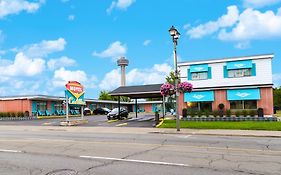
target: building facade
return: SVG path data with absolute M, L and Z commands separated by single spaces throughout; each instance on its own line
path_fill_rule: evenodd
M 184 108 L 194 108 L 200 110 L 217 110 L 220 103 L 224 104 L 225 109 L 236 110 L 247 110 L 263 108 L 264 114 L 270 116 L 273 114 L 273 92 L 272 69 L 272 60 L 274 56 L 273 54 L 265 54 L 267 55 L 262 55 L 239 57 L 188 62 L 182 62 L 178 64 L 180 72 L 181 81 L 187 81 L 193 84 L 194 88 L 193 92 L 181 94 L 179 98 L 180 102 L 179 107 L 179 112 Z
M 64 104 L 65 98 L 61 97 L 42 95 L 28 95 L 24 96 L 12 96 L 0 97 L 0 112 L 23 112 L 29 115 L 29 116 L 34 115 L 40 111 L 44 116 L 46 110 L 52 115 L 56 115 L 57 111 L 65 110 L 65 106 Z M 137 108 L 139 112 L 154 112 L 157 110 L 161 110 L 162 105 L 162 101 L 150 101 L 152 102 L 144 101 L 140 101 L 136 107 L 134 102 L 121 102 L 121 106 L 127 108 L 131 112 L 135 112 Z M 86 107 L 92 110 L 92 111 L 97 108 L 101 107 L 105 107 L 111 109 L 118 107 L 118 102 L 116 101 L 103 100 L 91 99 L 85 99 L 86 103 Z M 80 106 L 70 105 L 70 110 L 76 110 L 80 112 Z

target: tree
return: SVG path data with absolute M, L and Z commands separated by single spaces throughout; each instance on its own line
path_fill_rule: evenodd
M 274 105 L 275 106 L 279 107 L 280 109 L 281 107 L 281 86 L 278 88 L 274 88 L 273 91 Z
M 99 95 L 99 98 L 97 99 L 102 100 L 109 100 L 118 101 L 118 97 L 116 96 L 112 97 L 114 96 L 109 95 L 109 92 L 107 91 L 101 91 Z M 127 102 L 131 101 L 130 100 L 130 98 L 128 97 L 120 96 L 120 101 Z
M 166 82 L 171 84 L 174 85 L 175 85 L 176 75 L 175 77 L 175 73 L 176 72 L 172 71 L 170 73 L 166 78 Z M 178 79 L 179 77 L 178 82 L 179 84 L 180 82 L 180 74 L 178 71 Z

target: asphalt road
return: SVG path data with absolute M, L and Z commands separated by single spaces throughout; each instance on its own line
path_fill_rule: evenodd
M 11 125 L 11 129 L 0 129 L 0 175 L 49 175 L 56 174 L 65 175 L 75 174 L 84 175 L 101 174 L 108 175 L 115 174 L 130 175 L 134 174 L 139 175 L 155 174 L 168 175 L 194 174 L 199 175 L 228 175 L 233 174 L 244 175 L 253 174 L 262 175 L 281 174 L 281 139 L 277 138 L 247 137 L 226 137 L 194 135 L 161 134 L 143 133 L 125 133 L 121 134 L 106 132 L 108 133 L 99 133 L 89 132 L 86 127 L 75 128 L 75 130 L 65 130 L 64 128 L 46 129 L 32 130 L 27 126 L 22 129 L 14 129 Z
M 131 114 L 129 118 L 130 119 L 119 120 L 121 121 L 108 122 L 106 115 L 84 116 L 86 117 L 83 118 L 88 120 L 88 124 L 83 124 L 83 126 L 88 127 L 96 126 L 113 127 L 119 126 L 126 127 L 153 127 L 155 123 L 154 120 L 154 116 L 145 114 L 147 115 L 142 114 L 137 117 L 139 118 L 135 118 L 134 114 Z M 21 125 L 32 126 L 59 126 L 60 122 L 66 119 L 64 118 L 56 118 L 58 119 L 52 118 L 54 119 L 46 119 L 30 120 L 26 120 L 6 121 L 0 121 L 0 126 L 3 125 L 18 125 L 23 126 Z M 82 119 L 80 117 L 71 117 L 70 120 Z

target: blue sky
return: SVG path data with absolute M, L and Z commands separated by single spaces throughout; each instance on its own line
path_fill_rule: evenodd
M 181 35 L 178 46 L 178 52 L 180 61 L 208 59 L 269 53 L 274 53 L 275 57 L 273 61 L 273 78 L 275 86 L 281 85 L 280 57 L 281 53 L 280 47 L 281 43 L 281 0 L 199 0 L 195 1 L 187 0 L 167 0 L 163 1 L 139 0 L 32 0 L 0 0 L 0 96 L 9 95 L 34 94 L 63 95 L 64 85 L 68 80 L 78 80 L 86 87 L 86 97 L 96 98 L 101 90 L 112 90 L 120 85 L 120 72 L 116 64 L 117 57 L 126 56 L 130 61 L 127 71 L 127 85 L 158 83 L 164 82 L 165 76 L 173 69 L 172 44 L 168 31 L 172 24 L 180 31 Z

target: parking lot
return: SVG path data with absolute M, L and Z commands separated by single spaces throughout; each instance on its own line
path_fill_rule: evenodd
M 136 119 L 135 114 L 130 114 L 128 119 L 120 120 L 112 120 L 108 121 L 106 115 L 96 115 L 84 116 L 84 119 L 88 119 L 88 123 L 82 125 L 82 126 L 89 127 L 97 126 L 110 127 L 153 127 L 155 123 L 153 114 L 139 114 L 137 118 Z M 2 121 L 1 120 L 0 125 L 20 125 L 39 126 L 59 126 L 59 125 L 61 121 L 65 121 L 65 118 L 50 118 L 48 119 L 44 119 L 28 120 L 8 121 Z M 76 120 L 81 119 L 80 117 L 70 117 L 70 120 Z

